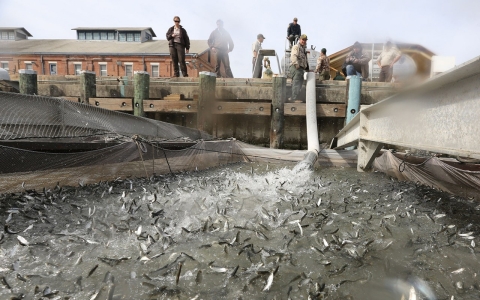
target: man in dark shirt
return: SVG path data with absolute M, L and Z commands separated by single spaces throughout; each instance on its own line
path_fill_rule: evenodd
M 293 19 L 293 23 L 290 23 L 287 29 L 287 39 L 289 40 L 291 49 L 295 42 L 301 35 L 301 28 L 299 24 L 297 23 L 298 19 L 296 17 Z
M 208 44 L 213 53 L 216 53 L 216 65 L 215 72 L 217 73 L 217 77 L 221 77 L 221 64 L 223 64 L 225 71 L 225 78 L 233 78 L 233 75 L 230 66 L 229 58 L 228 53 L 233 51 L 234 45 L 233 41 L 230 35 L 223 27 L 223 20 L 217 20 L 217 28 L 211 34 L 208 40 Z

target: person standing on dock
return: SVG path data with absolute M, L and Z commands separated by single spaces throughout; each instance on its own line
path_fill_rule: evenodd
M 290 48 L 292 48 L 295 43 L 295 42 L 301 35 L 301 28 L 299 24 L 297 23 L 298 19 L 296 17 L 293 19 L 293 23 L 290 23 L 287 29 L 287 39 L 288 39 L 290 44 Z
M 186 31 L 180 24 L 180 17 L 176 16 L 173 18 L 174 26 L 170 27 L 166 33 L 166 37 L 169 43 L 170 56 L 171 56 L 173 63 L 174 73 L 174 77 L 179 77 L 179 62 L 183 77 L 188 77 L 187 69 L 185 61 L 185 54 L 189 54 L 190 42 L 188 35 Z
M 234 78 L 230 66 L 229 57 L 228 53 L 233 51 L 234 45 L 233 41 L 230 35 L 223 27 L 223 21 L 219 19 L 216 24 L 217 24 L 217 28 L 211 33 L 208 40 L 208 44 L 213 53 L 216 53 L 216 65 L 215 70 L 217 77 L 221 77 L 221 64 L 223 64 L 225 71 L 225 78 Z
M 257 35 L 257 40 L 253 43 L 252 48 L 253 57 L 252 62 L 253 65 L 252 72 L 254 72 L 256 61 L 260 49 L 261 50 L 262 48 L 262 44 L 265 38 L 262 33 Z M 260 69 L 261 67 L 260 74 L 262 71 L 262 66 L 260 63 Z
M 344 73 L 348 76 L 357 75 L 363 77 L 364 82 L 368 78 L 369 74 L 369 66 L 368 64 L 371 59 L 368 53 L 363 51 L 362 46 L 359 42 L 355 42 L 353 46 L 353 50 L 347 55 L 345 62 L 342 68 Z
M 292 95 L 289 101 L 294 101 L 299 100 L 298 97 L 300 93 L 303 84 L 305 71 L 308 71 L 309 67 L 308 63 L 306 45 L 308 39 L 306 34 L 301 35 L 298 43 L 292 47 L 290 59 L 290 67 L 289 72 L 292 79 Z
M 319 79 L 322 80 L 329 80 L 330 78 L 330 60 L 326 55 L 326 48 L 321 48 L 321 53 L 318 59 L 317 60 L 317 64 L 315 72 L 317 73 L 318 71 L 319 75 Z
M 401 52 L 389 41 L 387 41 L 385 45 L 384 49 L 377 59 L 377 63 L 381 70 L 379 76 L 379 82 L 392 82 L 393 68 L 394 64 L 401 58 Z

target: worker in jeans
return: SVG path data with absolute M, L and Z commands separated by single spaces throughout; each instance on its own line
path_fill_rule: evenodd
M 298 96 L 299 96 L 304 79 L 304 73 L 309 70 L 309 65 L 308 65 L 306 45 L 308 39 L 306 34 L 300 36 L 298 44 L 297 44 L 292 47 L 290 61 L 290 67 L 289 72 L 292 79 L 292 95 L 290 99 L 289 98 L 290 102 L 298 100 Z

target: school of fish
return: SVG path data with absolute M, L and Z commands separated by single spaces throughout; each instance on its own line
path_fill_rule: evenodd
M 360 173 L 348 168 L 333 168 L 293 172 L 291 167 L 262 163 L 241 163 L 199 172 L 115 180 L 89 185 L 38 190 L 25 190 L 21 193 L 0 195 L 0 219 L 4 226 L 0 238 L 0 299 L 346 299 L 392 299 L 405 300 L 428 299 L 480 299 L 480 292 L 477 238 L 479 232 L 480 206 L 476 200 L 451 195 L 409 182 L 399 182 L 380 173 Z

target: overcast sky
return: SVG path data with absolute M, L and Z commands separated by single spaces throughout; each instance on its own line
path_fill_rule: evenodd
M 308 35 L 308 45 L 315 45 L 318 50 L 323 47 L 327 48 L 327 54 L 334 53 L 351 45 L 356 41 L 381 43 L 388 39 L 394 41 L 420 44 L 439 55 L 448 56 L 455 56 L 457 65 L 480 55 L 480 38 L 478 38 L 480 26 L 480 0 L 437 1 L 415 0 L 389 1 L 348 0 L 336 1 L 235 0 L 237 1 L 193 0 L 175 1 L 125 0 L 107 1 L 97 0 L 0 0 L 0 27 L 25 27 L 37 39 L 76 39 L 75 32 L 70 29 L 77 27 L 134 27 L 139 26 L 152 27 L 157 35 L 157 39 L 164 39 L 167 29 L 173 25 L 172 18 L 178 14 L 191 39 L 206 40 L 215 28 L 217 19 L 223 19 L 226 30 L 230 32 L 235 44 L 235 49 L 230 55 L 232 70 L 235 77 L 251 77 L 251 46 L 259 32 L 265 35 L 264 49 L 275 49 L 280 56 L 284 53 L 286 30 L 293 17 L 297 17 L 304 33 Z M 278 68 L 276 62 L 272 61 L 272 68 L 275 73 Z

